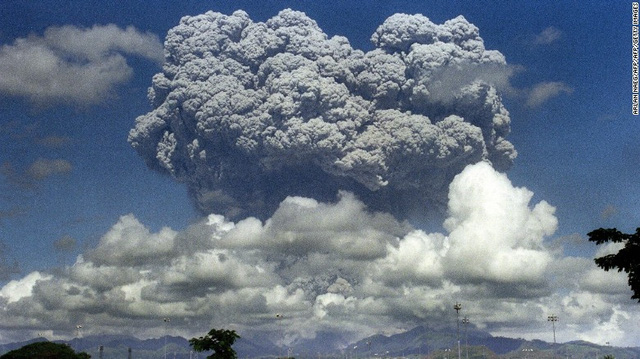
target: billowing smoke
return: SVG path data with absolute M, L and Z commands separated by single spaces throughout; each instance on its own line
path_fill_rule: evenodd
M 368 52 L 353 49 L 346 38 L 340 36 L 328 37 L 314 21 L 301 12 L 285 10 L 265 22 L 253 22 L 245 12 L 237 11 L 229 16 L 212 12 L 182 19 L 179 25 L 169 31 L 165 44 L 165 64 L 162 72 L 155 75 L 148 94 L 154 110 L 138 118 L 128 140 L 151 168 L 170 175 L 187 185 L 198 208 L 204 213 L 222 213 L 231 218 L 249 215 L 267 218 L 288 195 L 305 196 L 322 200 L 333 199 L 341 188 L 353 192 L 371 208 L 406 216 L 419 208 L 438 208 L 446 204 L 448 184 L 465 166 L 482 161 L 490 162 L 499 172 L 508 169 L 516 156 L 515 148 L 505 138 L 510 130 L 510 119 L 497 90 L 506 84 L 510 71 L 501 53 L 485 49 L 477 28 L 461 16 L 438 25 L 421 15 L 393 15 L 376 30 L 371 39 L 375 49 Z

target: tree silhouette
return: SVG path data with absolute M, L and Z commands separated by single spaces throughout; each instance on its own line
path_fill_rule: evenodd
M 622 233 L 615 228 L 605 229 L 601 228 L 588 233 L 589 241 L 595 242 L 598 245 L 609 242 L 616 243 L 624 243 L 624 247 L 615 254 L 611 254 L 595 258 L 595 262 L 598 266 L 606 271 L 617 268 L 618 272 L 623 271 L 628 274 L 628 284 L 633 292 L 632 299 L 637 299 L 640 303 L 640 228 L 637 228 L 635 233 L 631 234 Z
M 237 338 L 241 337 L 233 330 L 215 329 L 211 329 L 205 337 L 193 338 L 188 341 L 196 352 L 210 351 L 214 351 L 214 353 L 206 358 L 210 359 L 237 359 L 236 352 L 231 348 Z
M 71 347 L 65 344 L 59 344 L 46 341 L 44 342 L 38 342 L 29 344 L 0 356 L 0 359 L 89 359 L 90 355 L 84 352 L 79 353 L 75 353 Z

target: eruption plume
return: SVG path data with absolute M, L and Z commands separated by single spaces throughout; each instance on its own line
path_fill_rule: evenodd
M 515 148 L 505 139 L 510 130 L 510 119 L 498 91 L 508 78 L 510 71 L 501 53 L 485 49 L 476 27 L 461 16 L 438 25 L 421 15 L 396 14 L 387 19 L 370 38 L 376 49 L 366 52 L 352 48 L 346 38 L 340 36 L 328 37 L 314 21 L 301 12 L 284 10 L 266 22 L 253 22 L 245 12 L 237 11 L 229 16 L 213 12 L 185 18 L 166 35 L 164 70 L 154 76 L 148 96 L 154 109 L 137 119 L 128 141 L 153 169 L 165 173 L 186 184 L 198 208 L 204 213 L 223 213 L 231 219 L 251 215 L 266 218 L 286 196 L 304 196 L 323 200 L 334 199 L 339 190 L 352 191 L 370 207 L 406 217 L 419 208 L 441 208 L 446 202 L 449 183 L 467 164 L 488 161 L 499 171 L 508 170 L 516 156 Z

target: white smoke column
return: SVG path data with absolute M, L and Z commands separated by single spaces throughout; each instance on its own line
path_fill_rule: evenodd
M 252 214 L 266 219 L 289 194 L 322 200 L 333 199 L 340 188 L 351 191 L 373 208 L 404 216 L 426 206 L 445 206 L 448 183 L 467 165 L 487 160 L 499 171 L 508 170 L 517 153 L 505 138 L 510 130 L 509 114 L 502 104 L 497 88 L 504 84 L 510 72 L 504 58 L 499 52 L 485 50 L 477 28 L 461 16 L 437 26 L 422 15 L 395 15 L 386 20 L 371 37 L 376 49 L 366 53 L 352 48 L 346 38 L 338 36 L 329 38 L 314 21 L 301 12 L 284 10 L 264 23 L 253 23 L 245 12 L 237 11 L 229 16 L 213 12 L 182 19 L 179 25 L 168 32 L 165 44 L 166 61 L 162 72 L 155 75 L 148 95 L 154 109 L 136 120 L 136 127 L 130 131 L 129 141 L 151 168 L 170 175 L 187 185 L 198 208 L 204 213 L 222 213 L 231 218 Z

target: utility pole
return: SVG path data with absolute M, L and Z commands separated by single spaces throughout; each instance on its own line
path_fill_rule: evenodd
M 460 326 L 459 317 L 459 311 L 461 310 L 462 306 L 460 303 L 456 302 L 454 306 L 455 311 L 456 309 L 457 321 L 456 319 L 457 327 L 457 335 L 458 355 L 458 359 L 461 359 L 461 352 L 460 337 L 459 324 Z
M 558 320 L 558 316 L 552 314 L 548 316 L 548 321 L 550 321 L 552 322 L 553 330 L 553 336 L 554 344 L 556 344 L 556 339 L 555 324 Z
M 167 334 L 168 328 L 168 324 L 170 321 L 170 319 L 166 317 L 162 319 L 163 320 L 165 324 L 165 328 L 164 345 L 164 359 L 166 359 L 167 355 L 166 349 L 167 351 L 167 346 L 166 341 L 167 343 L 167 338 L 168 332 Z
M 468 344 L 468 338 L 467 329 L 468 325 L 470 322 L 469 318 L 468 318 L 465 316 L 462 320 L 463 325 L 464 323 L 465 337 L 465 343 L 466 359 L 469 359 Z

